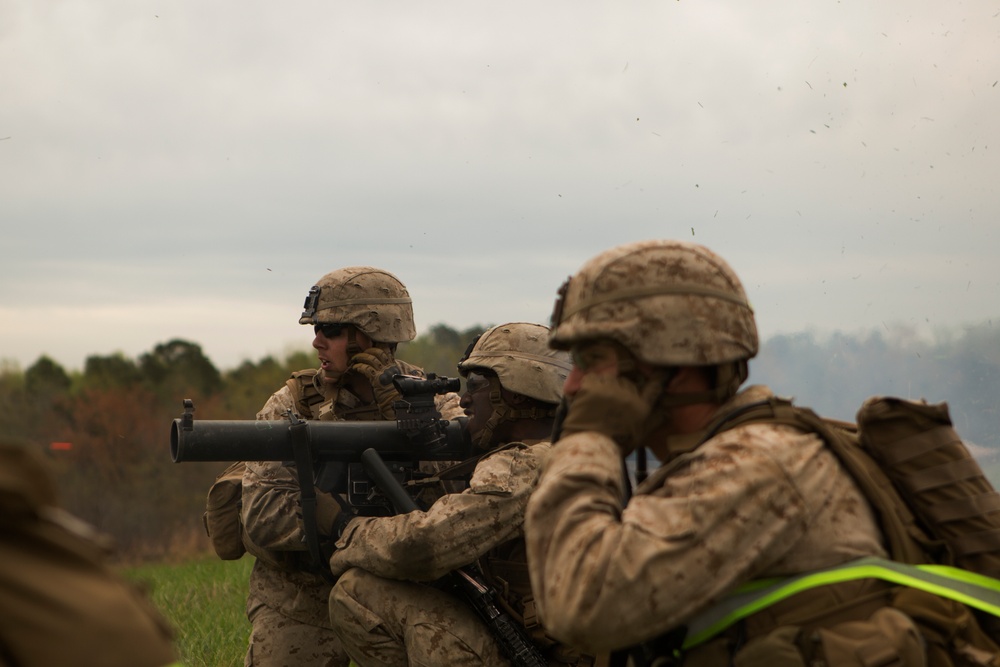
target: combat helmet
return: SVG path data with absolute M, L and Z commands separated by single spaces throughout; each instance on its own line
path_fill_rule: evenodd
M 549 329 L 541 325 L 521 322 L 500 325 L 487 330 L 473 342 L 458 365 L 459 372 L 464 376 L 478 368 L 485 368 L 496 373 L 502 386 L 509 391 L 515 392 L 543 402 L 555 404 L 561 400 L 562 387 L 571 369 L 571 363 L 567 354 L 550 348 L 548 344 Z
M 487 446 L 492 438 L 493 432 L 501 422 L 519 419 L 541 419 L 553 417 L 562 395 L 562 387 L 572 367 L 568 353 L 549 347 L 549 328 L 537 324 L 517 322 L 492 327 L 472 341 L 458 365 L 459 372 L 464 378 L 472 372 L 484 370 L 492 371 L 496 377 L 488 375 L 491 384 L 490 397 L 493 411 L 483 431 L 476 439 L 481 446 Z M 540 403 L 527 408 L 518 408 L 507 403 L 503 398 L 501 389 L 528 397 Z
M 758 336 L 753 313 L 742 284 L 730 266 L 718 255 L 701 245 L 676 240 L 650 240 L 626 244 L 607 250 L 589 261 L 561 287 L 553 316 L 550 344 L 557 349 L 567 349 L 576 343 L 607 338 L 623 345 L 637 360 L 656 366 L 716 366 L 726 369 L 719 381 L 727 386 L 719 396 L 731 395 L 747 375 L 746 361 L 758 354 Z
M 308 292 L 299 324 L 352 324 L 374 341 L 382 343 L 398 343 L 412 340 L 416 335 L 411 298 L 404 284 L 392 274 L 384 270 L 368 266 L 355 266 L 338 269 L 323 276 Z

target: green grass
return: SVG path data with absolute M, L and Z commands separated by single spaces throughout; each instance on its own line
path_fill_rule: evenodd
M 253 559 L 247 556 L 237 561 L 222 561 L 212 555 L 198 559 L 175 565 L 146 565 L 127 569 L 122 573 L 128 578 L 146 587 L 153 602 L 174 627 L 176 648 L 184 667 L 242 667 L 250 630 L 245 614 L 248 581 Z

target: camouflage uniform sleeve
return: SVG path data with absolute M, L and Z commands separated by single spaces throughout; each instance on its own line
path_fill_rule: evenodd
M 541 461 L 549 449 L 548 444 L 539 443 L 531 446 L 519 445 L 495 453 L 483 459 L 475 469 L 468 490 L 443 496 L 427 510 L 389 517 L 355 519 L 350 523 L 330 561 L 331 568 L 337 576 L 352 567 L 359 567 L 382 577 L 418 581 L 432 581 L 457 568 L 471 563 L 494 547 L 520 535 L 527 501 L 536 481 Z
M 556 638 L 594 652 L 626 647 L 669 630 L 778 561 L 806 533 L 812 512 L 821 510 L 832 498 L 823 485 L 838 475 L 827 466 L 837 464 L 818 455 L 826 449 L 814 436 L 798 433 L 777 438 L 770 427 L 750 426 L 733 430 L 705 444 L 665 474 L 654 474 L 624 508 L 619 449 L 609 438 L 590 431 L 563 438 L 554 448 L 527 510 L 525 529 L 530 576 L 541 620 Z M 798 452 L 802 460 L 795 470 L 780 458 L 782 448 Z M 812 502 L 803 496 L 812 493 Z

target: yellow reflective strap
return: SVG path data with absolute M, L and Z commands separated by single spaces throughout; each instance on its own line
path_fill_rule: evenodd
M 868 556 L 833 568 L 786 579 L 774 579 L 754 581 L 742 586 L 733 594 L 694 618 L 688 625 L 688 632 L 684 644 L 685 649 L 693 647 L 706 641 L 736 622 L 795 594 L 815 587 L 859 579 L 872 578 L 918 589 L 953 600 L 1000 617 L 1000 580 L 958 568 L 941 565 L 924 565 L 914 566 Z

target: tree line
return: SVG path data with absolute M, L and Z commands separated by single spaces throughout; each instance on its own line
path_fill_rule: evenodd
M 257 361 L 244 360 L 238 367 L 221 372 L 194 342 L 174 338 L 133 359 L 121 354 L 87 356 L 82 370 L 70 372 L 45 355 L 23 371 L 8 363 L 0 367 L 0 429 L 4 435 L 48 452 L 64 507 L 114 537 L 119 552 L 134 560 L 159 559 L 208 548 L 201 524 L 206 491 L 225 463 L 171 463 L 169 448 L 169 430 L 172 420 L 182 415 L 182 399 L 193 399 L 198 419 L 253 419 L 268 397 L 282 386 L 293 371 L 316 367 L 315 350 L 292 351 L 280 359 L 269 355 Z M 400 346 L 399 357 L 440 375 L 456 376 L 456 363 L 472 339 L 487 327 L 475 326 L 461 332 L 440 324 L 413 341 Z
M 194 342 L 174 338 L 133 359 L 120 354 L 87 357 L 82 370 L 69 372 L 45 355 L 23 371 L 8 363 L 0 366 L 0 426 L 2 433 L 48 452 L 65 507 L 114 537 L 120 551 L 133 559 L 162 559 L 208 548 L 200 523 L 207 489 L 225 463 L 171 463 L 169 452 L 169 426 L 182 413 L 182 399 L 193 398 L 198 419 L 251 419 L 293 371 L 315 367 L 316 359 L 313 349 L 288 352 L 282 359 L 269 356 L 220 371 Z M 759 356 L 751 361 L 751 382 L 765 384 L 828 417 L 851 420 L 864 398 L 877 394 L 948 402 L 958 431 L 971 444 L 995 484 L 1000 477 L 1000 468 L 993 456 L 1000 448 L 1000 330 L 986 323 L 954 332 L 941 332 L 930 341 L 903 327 L 852 335 L 805 333 L 775 336 L 763 342 Z M 439 375 L 456 376 L 456 364 L 473 338 L 488 327 L 478 325 L 459 331 L 441 323 L 400 348 L 397 356 Z

